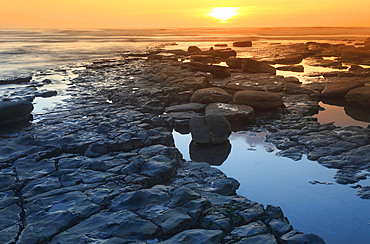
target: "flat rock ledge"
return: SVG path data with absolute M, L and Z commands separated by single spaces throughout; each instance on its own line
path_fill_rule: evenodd
M 166 106 L 157 97 L 183 99 L 180 88 L 159 83 L 161 72 L 156 75 L 150 72 L 159 68 L 156 64 L 146 65 L 142 59 L 131 59 L 93 66 L 79 72 L 79 78 L 74 79 L 70 88 L 71 97 L 68 104 L 59 105 L 45 113 L 39 120 L 28 127 L 0 137 L 0 243 L 34 244 L 45 243 L 170 243 L 325 243 L 316 234 L 304 234 L 294 229 L 279 207 L 270 205 L 265 206 L 236 194 L 239 183 L 207 163 L 187 162 L 175 147 L 170 127 L 174 121 L 156 114 Z M 167 67 L 167 74 L 171 73 L 175 80 L 186 75 L 186 71 L 180 71 L 174 67 Z M 126 78 L 133 74 L 133 79 Z

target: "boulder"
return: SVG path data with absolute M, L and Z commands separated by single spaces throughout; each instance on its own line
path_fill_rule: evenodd
M 242 61 L 242 72 L 247 73 L 267 73 L 275 75 L 276 73 L 276 69 L 270 65 L 266 63 L 261 62 L 251 58 L 244 58 Z
M 275 69 L 285 71 L 300 72 L 304 72 L 304 66 L 302 65 L 287 65 L 289 66 L 284 66 L 278 67 Z
M 325 244 L 324 240 L 315 234 L 306 234 L 299 232 L 295 230 L 293 230 L 288 233 L 282 236 L 281 239 L 281 243 L 285 244 L 296 243 L 319 244 Z
M 192 138 L 195 143 L 206 144 L 219 144 L 227 141 L 231 133 L 231 126 L 229 122 L 223 116 L 219 115 L 205 115 L 207 116 L 195 117 L 190 120 L 189 127 L 191 132 Z
M 21 121 L 26 120 L 29 118 L 30 114 L 33 109 L 34 108 L 32 103 L 30 102 L 0 102 L 0 125 L 8 124 Z
M 273 61 L 277 64 L 297 64 L 301 63 L 304 57 L 302 56 L 304 55 L 298 54 L 292 54 L 292 55 L 281 58 L 275 60 Z
M 350 90 L 345 96 L 346 101 L 358 103 L 365 106 L 370 106 L 370 87 L 368 86 L 363 86 L 365 87 L 360 87 Z
M 283 105 L 282 97 L 278 94 L 270 92 L 259 91 L 247 90 L 242 90 L 244 91 L 239 91 L 235 93 L 233 101 L 237 104 L 242 104 L 247 105 L 253 107 L 254 110 L 267 110 L 279 107 L 282 107 Z
M 207 104 L 217 102 L 227 103 L 231 101 L 232 99 L 232 95 L 228 93 L 224 90 L 220 88 L 214 87 L 210 87 L 212 88 L 206 88 L 198 90 L 193 94 L 190 100 L 191 103 L 200 103 Z
M 224 103 L 213 103 L 208 105 L 205 111 L 206 115 L 212 114 L 221 115 L 225 117 L 230 123 L 241 123 L 239 122 L 246 123 L 250 122 L 255 118 L 255 114 L 253 108 L 249 106 L 245 105 L 226 104 Z
M 359 87 L 363 87 L 364 85 L 365 84 L 361 81 L 357 80 L 346 80 L 348 81 L 343 81 L 330 83 L 326 85 L 324 90 L 321 93 L 323 99 L 343 99 L 348 92 L 353 89 Z
M 252 42 L 250 41 L 237 41 L 233 43 L 233 46 L 236 47 L 252 47 Z
M 233 69 L 241 69 L 242 65 L 242 62 L 243 58 L 230 57 L 226 59 L 226 62 L 229 67 Z
M 206 104 L 198 103 L 188 103 L 186 104 L 176 105 L 168 107 L 165 110 L 166 113 L 177 112 L 183 112 L 190 111 L 199 112 L 201 113 L 205 111 L 205 109 L 207 106 Z
M 189 46 L 188 49 L 188 53 L 201 52 L 201 49 L 199 47 L 195 46 Z
M 189 63 L 184 63 L 181 67 L 184 69 L 188 69 L 194 72 L 200 71 L 204 72 L 208 72 L 212 74 L 214 78 L 227 78 L 231 76 L 231 73 L 229 72 L 227 67 L 220 66 L 216 65 L 210 65 L 197 62 L 187 62 Z

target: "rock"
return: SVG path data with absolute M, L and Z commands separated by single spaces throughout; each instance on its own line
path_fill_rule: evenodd
M 281 243 L 284 244 L 296 244 L 300 243 L 311 244 L 325 244 L 324 240 L 315 234 L 304 234 L 300 232 L 294 230 L 286 234 L 281 237 Z
M 191 228 L 193 224 L 193 219 L 187 214 L 185 214 L 179 211 L 174 209 L 171 209 L 161 214 L 161 216 L 156 216 L 162 220 L 163 221 L 153 220 L 152 220 L 155 224 L 160 226 L 163 233 L 167 236 L 171 236 L 187 229 Z
M 310 89 L 305 88 L 300 85 L 301 84 L 290 83 L 286 83 L 284 86 L 284 92 L 291 95 L 298 94 L 308 94 L 306 95 L 316 94 L 316 92 Z
M 211 55 L 201 54 L 194 54 L 190 56 L 190 61 L 193 62 L 212 62 L 212 59 L 215 58 Z
M 363 199 L 370 199 L 370 186 L 365 186 L 360 188 L 359 188 L 356 193 L 356 195 Z
M 221 78 L 219 79 L 227 78 L 231 76 L 231 73 L 229 72 L 227 67 L 215 65 L 210 65 L 197 62 L 189 62 L 181 65 L 182 68 L 187 69 L 188 69 L 195 72 L 199 71 L 204 72 L 208 72 L 212 74 L 214 78 Z
M 193 200 L 195 200 L 201 198 L 201 197 L 202 196 L 188 188 L 184 187 L 179 187 L 174 190 L 172 194 L 171 203 L 170 201 L 171 206 L 175 206 L 177 207 L 185 204 Z
M 84 234 L 114 237 L 129 238 L 133 238 L 141 240 L 149 239 L 153 238 L 154 234 L 158 231 L 158 227 L 149 221 L 141 218 L 136 214 L 128 210 L 124 209 L 116 212 L 101 212 L 96 214 L 67 230 L 68 234 L 79 234 L 84 233 Z
M 241 212 L 240 215 L 243 220 L 243 222 L 247 224 L 252 222 L 263 217 L 265 213 L 264 210 L 264 209 L 262 204 L 256 204 L 256 205 L 252 207 Z
M 226 62 L 229 67 L 233 69 L 240 69 L 242 68 L 242 64 L 243 58 L 230 57 L 226 59 Z
M 206 104 L 198 103 L 186 103 L 188 104 L 184 104 L 167 107 L 165 110 L 166 113 L 176 112 L 180 112 L 193 111 L 198 113 L 202 113 L 206 110 L 204 109 L 208 106 Z
M 273 61 L 277 64 L 297 64 L 301 63 L 304 57 L 300 54 L 291 54 L 293 55 L 286 56 L 282 58 L 276 59 Z M 302 70 L 301 72 L 303 72 Z
M 343 81 L 330 83 L 326 85 L 324 90 L 321 93 L 323 99 L 344 99 L 345 95 L 351 90 L 355 88 L 364 86 L 363 82 L 359 80 L 350 80 L 346 81 Z
M 252 42 L 250 41 L 237 41 L 233 43 L 233 46 L 236 47 L 252 47 Z
M 12 243 L 16 243 L 16 239 L 18 236 L 18 232 L 19 234 L 20 229 L 18 224 L 11 226 L 7 228 L 3 229 L 0 230 L 0 243 L 8 244 Z
M 276 236 L 280 237 L 288 232 L 293 230 L 293 228 L 289 223 L 288 221 L 284 219 L 282 220 L 277 219 L 273 219 L 273 220 L 269 222 L 270 229 L 272 230 L 275 235 Z
M 34 107 L 33 106 L 31 102 L 0 102 L 0 126 L 3 125 L 28 120 L 30 116 L 30 114 Z
M 190 100 L 191 103 L 200 103 L 207 104 L 216 102 L 227 103 L 231 101 L 232 99 L 232 95 L 228 93 L 224 90 L 220 88 L 214 87 L 210 87 L 212 88 L 206 88 L 195 91 Z
M 274 236 L 270 234 L 260 234 L 262 235 L 258 235 L 251 237 L 244 238 L 240 241 L 236 243 L 238 244 L 277 244 L 277 242 Z
M 247 225 L 236 227 L 230 234 L 233 236 L 237 238 L 249 237 L 261 234 L 264 234 L 268 232 L 268 230 L 266 226 L 260 221 L 256 221 L 258 222 L 253 222 Z
M 278 70 L 286 71 L 299 72 L 304 72 L 304 66 L 302 65 L 292 65 L 290 66 L 282 66 L 275 68 Z
M 364 106 L 370 106 L 370 87 L 368 86 L 363 86 L 365 87 L 360 87 L 350 90 L 345 96 L 346 101 L 358 103 Z
M 234 103 L 238 104 L 242 104 L 250 106 L 256 111 L 263 110 L 267 110 L 279 107 L 282 107 L 283 105 L 282 97 L 278 94 L 270 92 L 258 91 L 246 90 L 242 90 L 244 91 L 239 91 L 234 94 L 234 98 L 233 99 Z
M 214 45 L 216 47 L 226 47 L 229 45 L 225 43 L 219 43 Z
M 201 49 L 199 47 L 195 46 L 189 46 L 188 49 L 188 53 L 201 52 Z
M 270 65 L 266 63 L 261 62 L 251 58 L 244 58 L 242 61 L 242 72 L 247 73 L 267 73 L 275 75 L 276 73 L 276 69 Z
M 207 115 L 211 114 L 220 115 L 224 116 L 231 124 L 236 123 L 248 123 L 254 120 L 255 116 L 255 114 L 253 108 L 249 106 L 245 105 L 238 105 L 222 103 L 212 103 L 207 106 L 205 113 Z
M 227 141 L 231 133 L 231 125 L 223 116 L 219 115 L 205 115 L 207 116 L 195 117 L 190 120 L 189 127 L 191 132 L 192 138 L 195 143 L 206 144 L 219 144 L 223 142 Z
M 31 81 L 32 79 L 32 77 L 23 77 L 25 78 L 20 78 L 5 80 L 0 80 L 0 85 L 5 84 L 14 84 L 27 83 Z
M 0 230 L 2 230 L 14 225 L 20 222 L 20 215 L 22 211 L 22 209 L 15 204 L 12 205 L 3 209 L 0 209 Z
M 206 162 L 212 165 L 220 166 L 228 157 L 231 151 L 231 145 L 229 141 L 230 140 L 227 141 L 219 144 L 213 145 L 207 145 L 197 144 L 192 141 L 190 144 L 189 149 L 190 156 L 191 160 L 195 161 L 196 162 Z
M 57 91 L 53 90 L 43 90 L 37 93 L 36 94 L 37 97 L 41 97 L 45 98 L 55 96 L 57 95 Z
M 180 233 L 165 241 L 157 243 L 160 244 L 170 244 L 174 243 L 179 244 L 195 244 L 193 243 L 202 244 L 219 244 L 224 233 L 220 230 L 211 230 L 197 229 L 193 229 L 191 230 L 187 230 Z

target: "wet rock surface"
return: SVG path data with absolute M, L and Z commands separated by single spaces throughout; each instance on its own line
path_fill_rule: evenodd
M 171 131 L 177 125 L 186 124 L 192 117 L 204 115 L 204 105 L 186 105 L 196 90 L 210 86 L 221 87 L 234 92 L 245 89 L 273 92 L 281 98 L 287 112 L 277 114 L 273 120 L 259 116 L 248 126 L 270 131 L 268 139 L 280 149 L 279 155 L 297 160 L 305 154 L 327 167 L 338 169 L 335 179 L 339 184 L 351 184 L 367 177 L 362 171 L 369 170 L 368 153 L 370 129 L 357 127 L 337 127 L 332 124 L 320 124 L 311 116 L 319 110 L 318 102 L 311 93 L 291 94 L 283 92 L 286 83 L 299 83 L 296 78 L 283 77 L 267 74 L 228 73 L 222 68 L 223 79 L 210 79 L 195 73 L 200 69 L 184 69 L 177 60 L 163 58 L 143 59 L 139 57 L 128 57 L 93 63 L 78 71 L 79 77 L 72 80 L 67 93 L 71 95 L 66 104 L 59 105 L 39 116 L 37 122 L 14 132 L 0 135 L 0 241 L 4 243 L 144 243 L 148 240 L 169 243 L 324 243 L 321 238 L 313 234 L 305 234 L 294 230 L 279 208 L 274 206 L 264 206 L 236 194 L 239 183 L 205 162 L 186 162 L 175 147 Z M 287 58 L 295 51 L 304 57 L 325 52 L 340 53 L 336 47 L 314 43 L 275 47 L 274 51 L 283 50 L 275 60 L 286 58 L 291 63 L 294 57 Z M 368 200 L 368 186 L 361 186 L 356 193 L 361 197 Z M 302 86 L 320 93 L 324 88 L 320 86 Z M 273 59 L 267 55 L 262 58 L 273 63 Z M 223 150 L 230 150 L 227 144 Z

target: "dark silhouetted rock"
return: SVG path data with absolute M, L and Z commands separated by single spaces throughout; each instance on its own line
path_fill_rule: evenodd
M 233 46 L 236 47 L 252 47 L 252 42 L 250 41 L 237 41 L 233 43 Z
M 32 79 L 32 77 L 26 77 L 24 78 L 20 78 L 5 80 L 0 80 L 0 85 L 5 84 L 14 84 L 27 83 L 31 81 Z
M 231 133 L 231 125 L 223 116 L 219 115 L 205 115 L 207 116 L 195 117 L 190 120 L 189 126 L 194 143 L 207 144 L 218 144 L 227 141 Z
M 316 92 L 310 89 L 305 88 L 300 85 L 301 84 L 290 83 L 286 83 L 284 86 L 284 92 L 288 94 L 309 94 L 307 95 L 315 94 Z
M 346 81 L 343 81 L 330 83 L 326 85 L 324 90 L 321 93 L 323 99 L 344 99 L 345 95 L 351 90 L 355 88 L 364 86 L 363 82 L 359 80 L 350 80 Z
M 228 93 L 224 90 L 220 88 L 214 87 L 210 87 L 212 88 L 206 88 L 198 90 L 193 94 L 190 100 L 191 103 L 200 103 L 207 104 L 217 102 L 227 103 L 231 101 L 233 97 L 232 95 Z
M 33 109 L 34 108 L 32 103 L 30 102 L 0 102 L 0 125 L 8 124 L 21 121 L 28 120 L 30 114 Z
M 199 47 L 195 46 L 189 46 L 188 49 L 188 53 L 201 52 L 201 49 Z
M 255 119 L 255 114 L 253 108 L 249 106 L 245 105 L 230 104 L 222 103 L 213 103 L 208 105 L 205 111 L 206 115 L 212 114 L 221 115 L 225 117 L 231 124 L 236 123 L 246 123 L 250 122 Z
M 254 110 L 268 110 L 273 108 L 282 107 L 283 105 L 282 97 L 278 94 L 270 92 L 257 91 L 247 90 L 242 90 L 244 91 L 239 91 L 235 93 L 233 101 L 238 104 L 242 104 L 250 106 L 254 108 Z
M 304 66 L 302 65 L 293 65 L 289 66 L 284 66 L 278 67 L 275 69 L 285 71 L 300 72 L 304 72 Z
M 298 54 L 292 54 L 292 55 L 284 57 L 285 58 L 282 58 L 274 60 L 275 63 L 278 64 L 297 64 L 301 63 L 304 57 L 302 56 L 304 55 Z
M 244 58 L 242 61 L 242 72 L 249 73 L 267 73 L 275 75 L 276 73 L 276 69 L 270 65 L 266 63 L 261 62 L 254 59 L 248 58 Z
M 358 103 L 364 106 L 369 106 L 370 104 L 370 87 L 368 86 L 363 86 L 365 87 L 360 87 L 350 90 L 345 96 L 346 101 Z

